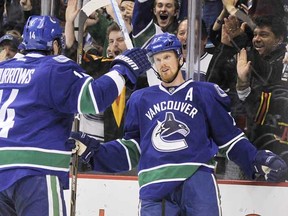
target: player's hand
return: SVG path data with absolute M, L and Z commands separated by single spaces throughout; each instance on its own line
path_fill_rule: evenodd
M 284 181 L 285 175 L 287 175 L 288 170 L 286 162 L 280 157 L 272 152 L 267 150 L 261 150 L 257 152 L 254 164 L 256 174 L 263 175 L 267 181 L 273 182 L 277 182 Z
M 150 63 L 146 54 L 146 50 L 144 49 L 138 48 L 135 48 L 127 50 L 126 51 L 119 55 L 113 60 L 112 65 L 112 69 L 110 70 L 115 70 L 126 78 L 126 86 L 130 88 L 131 89 L 133 89 L 136 83 L 138 78 L 142 73 L 146 71 L 151 67 L 151 63 Z
M 76 151 L 78 155 L 79 156 L 80 156 L 83 161 L 87 163 L 89 162 L 94 153 L 98 151 L 100 146 L 100 142 L 96 139 L 82 132 L 71 132 L 70 137 L 67 142 L 70 147 L 74 150 L 71 151 Z

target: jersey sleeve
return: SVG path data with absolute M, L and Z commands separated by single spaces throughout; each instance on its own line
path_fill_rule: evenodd
M 220 151 L 223 154 L 230 160 L 236 163 L 245 173 L 248 177 L 253 178 L 254 173 L 253 164 L 257 150 L 253 145 L 246 137 L 244 133 L 237 127 L 235 122 L 230 112 L 230 100 L 226 93 L 216 84 L 212 84 L 209 86 L 209 90 L 206 95 L 202 95 L 202 98 L 205 98 L 205 109 L 207 113 L 208 123 L 211 129 L 211 135 L 216 144 L 217 144 Z M 202 90 L 202 94 L 206 94 Z
M 124 138 L 104 143 L 93 159 L 93 169 L 97 171 L 108 172 L 119 172 L 128 171 L 132 169 L 137 166 L 140 156 L 141 152 L 139 144 L 140 136 L 138 118 L 137 103 L 139 103 L 138 98 L 135 91 L 131 96 L 127 103 L 126 115 L 124 127 Z
M 55 57 L 54 61 L 59 62 L 51 65 L 51 71 L 49 80 L 50 84 L 50 93 L 54 106 L 60 111 L 65 112 L 89 114 L 95 114 L 105 110 L 108 106 L 112 104 L 113 102 L 121 92 L 125 84 L 125 81 L 121 75 L 116 71 L 111 71 L 97 79 L 93 79 L 91 76 L 87 75 L 83 69 L 74 62 L 70 60 L 65 61 L 65 57 Z
M 102 172 L 115 173 L 123 172 L 132 170 L 133 168 L 137 166 L 139 159 L 140 155 L 140 151 L 138 145 L 138 143 L 134 140 L 117 139 L 117 140 L 110 141 L 102 144 L 98 152 L 93 156 L 92 165 L 92 169 L 96 171 Z

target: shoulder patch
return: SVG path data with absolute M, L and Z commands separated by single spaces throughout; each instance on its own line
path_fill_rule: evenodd
M 227 97 L 228 95 L 216 84 L 214 84 L 214 87 L 216 91 L 220 97 Z
M 67 57 L 63 55 L 60 55 L 53 57 L 54 60 L 60 63 L 64 63 L 71 60 L 72 59 L 70 59 Z

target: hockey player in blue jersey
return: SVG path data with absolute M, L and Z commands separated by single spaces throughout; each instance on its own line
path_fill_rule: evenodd
M 156 69 L 158 77 L 162 81 L 160 85 L 150 87 L 135 91 L 131 96 L 128 102 L 124 129 L 125 136 L 121 139 L 100 144 L 99 141 L 80 132 L 71 134 L 72 139 L 67 140 L 67 144 L 76 145 L 79 150 L 79 154 L 84 161 L 89 162 L 95 171 L 110 172 L 120 172 L 130 170 L 138 164 L 138 177 L 140 189 L 139 195 L 140 199 L 139 216 L 157 216 L 161 215 L 172 216 L 184 215 L 195 216 L 221 216 L 220 196 L 214 173 L 214 157 L 219 151 L 242 168 L 246 175 L 252 179 L 257 175 L 264 175 L 268 181 L 280 181 L 283 175 L 287 173 L 287 165 L 280 157 L 271 152 L 263 150 L 259 151 L 252 145 L 241 130 L 235 126 L 235 122 L 230 114 L 229 103 L 229 97 L 216 84 L 205 82 L 198 82 L 191 80 L 185 81 L 180 70 L 183 60 L 181 52 L 181 44 L 175 35 L 167 33 L 154 36 L 147 47 L 148 55 Z
M 151 66 L 144 51 L 136 48 L 125 52 L 112 62 L 113 66 L 109 72 L 96 80 L 86 74 L 84 70 L 76 63 L 64 56 L 58 55 L 61 50 L 62 40 L 62 30 L 58 20 L 49 16 L 33 16 L 28 19 L 23 31 L 23 48 L 27 54 L 20 58 L 8 60 L 0 63 L 0 216 L 38 216 L 67 215 L 63 195 L 63 189 L 69 188 L 69 166 L 72 149 L 66 143 L 71 131 L 74 113 L 88 113 L 95 114 L 103 110 L 112 103 L 121 92 L 126 82 L 132 88 L 140 74 Z M 141 62 L 134 63 L 133 58 L 141 58 Z

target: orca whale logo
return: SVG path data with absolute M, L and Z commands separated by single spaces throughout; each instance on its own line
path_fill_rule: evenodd
M 165 116 L 165 120 L 162 122 L 158 121 L 157 125 L 154 129 L 152 135 L 152 143 L 155 149 L 159 151 L 164 152 L 178 151 L 187 148 L 188 146 L 185 140 L 185 137 L 190 133 L 190 129 L 188 128 L 186 124 L 180 121 L 176 120 L 174 114 L 171 112 L 167 112 Z M 182 139 L 174 139 L 176 140 L 171 139 L 167 139 L 172 136 L 177 133 L 181 134 L 184 138 Z

